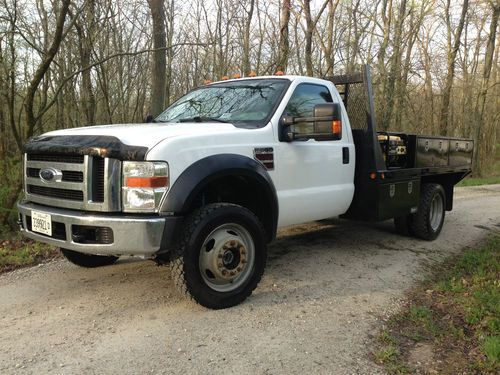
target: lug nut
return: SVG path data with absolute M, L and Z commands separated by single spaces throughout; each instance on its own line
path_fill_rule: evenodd
M 220 264 L 219 262 L 218 267 L 222 269 L 223 268 L 223 264 L 221 262 Z
M 222 275 L 226 275 L 227 273 L 227 271 L 225 270 L 223 270 L 221 271 Z
M 239 272 L 241 272 L 242 268 L 243 267 L 238 267 L 237 270 Z

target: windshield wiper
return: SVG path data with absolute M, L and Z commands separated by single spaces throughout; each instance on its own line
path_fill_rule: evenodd
M 182 123 L 183 122 L 210 122 L 210 121 L 214 122 L 229 123 L 229 121 L 223 120 L 219 118 L 202 116 L 194 116 L 196 117 L 179 119 L 178 122 Z

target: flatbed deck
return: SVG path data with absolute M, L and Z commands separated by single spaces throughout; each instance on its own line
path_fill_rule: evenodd
M 446 193 L 446 210 L 452 210 L 453 194 L 453 187 L 471 172 L 474 144 L 474 140 L 439 136 L 416 135 L 399 132 L 377 132 L 370 69 L 366 65 L 362 73 L 351 75 L 341 75 L 324 78 L 335 84 L 339 90 L 348 114 L 356 148 L 355 193 L 353 201 L 347 213 L 341 217 L 352 219 L 374 221 L 384 220 L 417 212 L 421 183 L 436 182 L 443 186 Z

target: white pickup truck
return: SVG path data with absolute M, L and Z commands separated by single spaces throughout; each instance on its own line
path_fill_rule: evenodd
M 226 308 L 240 303 L 251 294 L 261 279 L 266 264 L 266 245 L 275 238 L 277 228 L 337 216 L 368 221 L 394 219 L 399 232 L 431 240 L 440 234 L 446 210 L 452 210 L 454 185 L 471 172 L 473 141 L 469 140 L 376 132 L 369 68 L 365 66 L 364 73 L 320 79 L 298 76 L 273 76 L 236 79 L 218 82 L 201 87 L 183 96 L 150 123 L 142 124 L 96 126 L 50 132 L 30 140 L 24 148 L 24 199 L 18 204 L 20 229 L 27 237 L 60 247 L 67 259 L 85 268 L 112 264 L 122 255 L 136 255 L 171 265 L 174 282 L 182 293 L 209 308 Z

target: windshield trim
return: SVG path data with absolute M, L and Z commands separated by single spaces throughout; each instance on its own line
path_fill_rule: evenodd
M 154 119 L 154 122 L 169 124 L 169 122 L 162 121 L 158 119 L 167 109 L 177 104 L 184 96 L 196 91 L 204 89 L 208 87 L 229 85 L 233 82 L 240 82 L 247 81 L 254 82 L 259 80 L 268 82 L 271 81 L 285 81 L 285 84 L 281 93 L 274 104 L 270 111 L 268 116 L 264 119 L 260 121 L 256 122 L 234 121 L 228 121 L 228 123 L 238 128 L 243 128 L 252 129 L 261 128 L 265 127 L 269 123 L 271 119 L 275 114 L 279 106 L 287 92 L 292 82 L 289 78 L 250 78 L 246 79 L 241 79 L 229 81 L 223 81 L 210 84 L 195 88 L 187 92 L 166 108 Z

